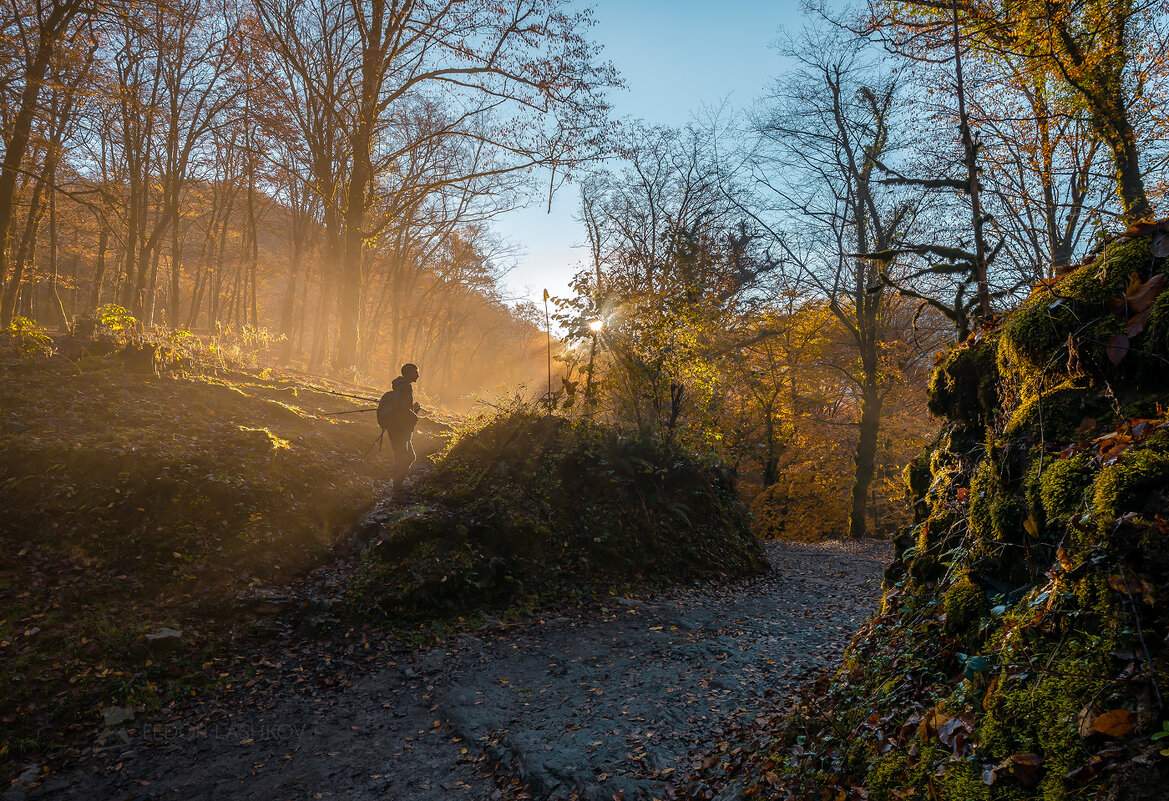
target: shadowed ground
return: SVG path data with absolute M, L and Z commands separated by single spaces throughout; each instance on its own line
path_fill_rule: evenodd
M 777 543 L 766 546 L 775 571 L 764 577 L 728 585 L 696 585 L 645 599 L 611 598 L 599 614 L 551 618 L 453 638 L 442 647 L 405 656 L 372 658 L 366 670 L 350 669 L 332 692 L 285 691 L 264 706 L 220 709 L 216 719 L 143 726 L 147 735 L 110 743 L 83 766 L 45 775 L 36 787 L 13 784 L 3 798 L 71 798 L 296 799 L 311 798 L 478 799 L 515 797 L 609 799 L 624 789 L 624 798 L 663 796 L 674 776 L 689 769 L 691 753 L 704 750 L 736 716 L 753 714 L 763 693 L 782 692 L 810 670 L 830 666 L 878 597 L 881 571 L 890 554 L 886 543 Z

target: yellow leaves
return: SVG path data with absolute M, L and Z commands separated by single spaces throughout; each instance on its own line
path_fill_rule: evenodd
M 1033 515 L 1028 515 L 1023 524 L 1025 531 L 1031 536 L 1037 538 L 1039 535 L 1039 531 L 1037 523 Z

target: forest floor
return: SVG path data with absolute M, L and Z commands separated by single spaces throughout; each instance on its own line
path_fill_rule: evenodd
M 495 622 L 419 650 L 386 649 L 368 641 L 321 638 L 259 645 L 251 658 L 264 668 L 246 691 L 224 694 L 162 720 L 114 720 L 79 760 L 53 766 L 29 765 L 0 799 L 112 798 L 257 799 L 351 798 L 436 799 L 619 798 L 668 797 L 724 732 L 782 701 L 813 673 L 833 666 L 862 619 L 873 611 L 890 545 L 871 542 L 771 543 L 765 548 L 774 569 L 767 575 L 737 582 L 696 584 L 640 598 L 615 597 L 519 623 Z

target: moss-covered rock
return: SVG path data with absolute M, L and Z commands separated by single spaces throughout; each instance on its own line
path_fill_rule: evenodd
M 1027 511 L 1023 498 L 1014 492 L 1009 479 L 1003 476 L 997 464 L 992 459 L 985 459 L 979 464 L 970 483 L 969 527 L 974 535 L 988 542 L 1004 542 L 1016 543 L 1021 541 L 1027 516 Z
M 943 596 L 943 610 L 945 614 L 944 632 L 961 640 L 966 645 L 977 645 L 980 639 L 980 629 L 989 615 L 991 606 L 987 603 L 984 589 L 972 579 L 969 573 L 963 573 L 959 579 L 953 583 Z
M 1087 397 L 1083 388 L 1074 386 L 1070 381 L 1059 386 L 1028 397 L 1014 409 L 1007 421 L 1002 434 L 1004 439 L 1036 444 L 1066 442 L 1074 438 L 1078 429 L 1087 417 L 1101 412 L 1093 398 Z
M 1133 274 L 1144 280 L 1148 280 L 1153 267 L 1149 239 L 1140 238 L 1109 244 L 1096 260 L 1079 268 L 1054 285 L 1037 291 L 1008 316 L 1002 327 L 1000 342 L 1000 364 L 1005 374 L 1034 373 L 1040 378 L 1062 372 L 1072 355 L 1068 349 L 1069 337 L 1075 349 L 1079 368 L 1100 375 L 1108 369 L 1107 344 L 1114 334 L 1124 330 L 1126 318 L 1118 314 L 1114 305 L 1117 300 L 1123 301 L 1126 289 Z
M 1093 467 L 1090 456 L 1084 451 L 1063 459 L 1053 458 L 1045 465 L 1040 475 L 1040 499 L 1046 518 L 1054 523 L 1067 521 L 1073 514 L 1084 510 L 1085 493 L 1092 485 L 1094 477 Z
M 1164 511 L 1164 493 L 1169 487 L 1169 455 L 1151 447 L 1131 450 L 1115 463 L 1104 468 L 1093 484 L 1093 508 L 1105 531 L 1118 518 L 1127 512 L 1154 514 Z
M 992 420 L 999 406 L 999 377 L 997 359 L 997 338 L 992 336 L 978 341 L 971 340 L 951 350 L 934 371 L 927 389 L 927 400 L 930 412 L 972 426 L 984 425 Z
M 903 470 L 902 476 L 910 502 L 914 511 L 914 522 L 919 522 L 927 517 L 929 509 L 926 497 L 933 480 L 933 475 L 931 469 L 931 457 L 935 446 L 929 446 L 921 451 Z

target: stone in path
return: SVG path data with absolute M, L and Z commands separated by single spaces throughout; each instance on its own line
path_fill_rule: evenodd
M 875 606 L 883 567 L 891 554 L 887 542 L 805 544 L 776 543 L 766 546 L 775 570 L 767 576 L 728 585 L 708 584 L 676 589 L 649 599 L 611 598 L 600 616 L 548 618 L 478 636 L 460 635 L 442 646 L 374 670 L 328 696 L 289 692 L 267 709 L 228 710 L 221 722 L 196 728 L 172 725 L 153 735 L 116 744 L 77 770 L 48 775 L 36 788 L 11 787 L 2 798 L 56 798 L 293 799 L 336 798 L 408 801 L 513 797 L 506 785 L 480 768 L 499 762 L 534 798 L 608 800 L 623 791 L 625 799 L 660 797 L 672 776 L 687 770 L 691 753 L 703 751 L 733 719 L 762 707 L 762 692 L 790 690 L 800 677 L 836 662 L 853 631 Z

